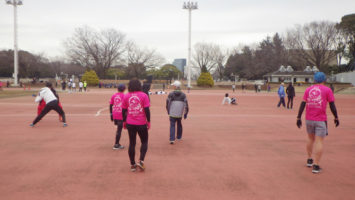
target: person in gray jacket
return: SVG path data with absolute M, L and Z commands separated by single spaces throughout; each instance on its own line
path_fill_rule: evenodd
M 182 136 L 182 132 L 183 130 L 181 122 L 182 118 L 183 115 L 186 120 L 189 109 L 188 106 L 188 102 L 186 96 L 181 90 L 181 83 L 180 81 L 176 81 L 171 85 L 174 87 L 174 91 L 169 94 L 167 99 L 166 102 L 166 107 L 170 120 L 170 144 L 174 144 L 175 142 L 175 124 L 177 124 L 177 134 L 176 138 L 181 141 Z

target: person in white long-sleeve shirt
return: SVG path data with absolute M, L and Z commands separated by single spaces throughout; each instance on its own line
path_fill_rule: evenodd
M 54 110 L 62 117 L 63 121 L 63 126 L 66 127 L 67 125 L 66 123 L 65 114 L 62 108 L 58 105 L 59 99 L 58 94 L 57 96 L 56 92 L 52 86 L 52 84 L 48 82 L 47 84 L 46 82 L 46 87 L 42 88 L 34 101 L 38 103 L 42 100 L 44 100 L 46 104 L 46 105 L 42 111 L 35 119 L 30 125 L 32 127 L 44 117 L 49 111 Z
M 231 104 L 231 98 L 230 98 L 228 93 L 226 93 L 224 98 L 222 102 L 222 105 L 226 104 L 224 103 Z

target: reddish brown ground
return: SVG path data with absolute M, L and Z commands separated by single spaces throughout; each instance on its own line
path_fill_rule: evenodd
M 329 128 L 330 135 L 326 138 L 324 155 L 321 164 L 324 170 L 320 175 L 313 175 L 310 169 L 305 167 L 306 155 L 305 151 L 306 131 L 304 127 L 299 129 L 294 125 L 301 94 L 296 97 L 295 108 L 291 110 L 276 108 L 277 98 L 276 94 L 237 93 L 239 106 L 222 106 L 221 102 L 225 91 L 193 91 L 188 96 L 190 107 L 190 113 L 187 120 L 183 122 L 184 128 L 183 140 L 174 145 L 168 144 L 169 122 L 165 110 L 166 95 L 159 96 L 155 95 L 151 96 L 152 128 L 149 134 L 149 147 L 145 162 L 147 167 L 145 172 L 130 173 L 127 150 L 128 142 L 127 131 L 123 132 L 121 143 L 127 147 L 123 150 L 115 151 L 111 149 L 114 141 L 115 129 L 108 116 L 108 101 L 114 90 L 92 90 L 88 93 L 75 94 L 61 93 L 61 100 L 66 113 L 69 126 L 64 129 L 58 121 L 57 114 L 52 113 L 47 116 L 33 128 L 29 127 L 30 122 L 35 118 L 36 105 L 32 96 L 6 99 L 0 99 L 0 199 L 9 200 L 48 200 L 63 199 L 67 200 L 90 199 L 227 199 L 332 199 L 354 199 L 355 191 L 355 96 L 336 95 L 336 103 L 340 116 L 340 127 L 335 128 L 331 122 Z M 95 116 L 101 108 L 105 108 L 99 116 Z

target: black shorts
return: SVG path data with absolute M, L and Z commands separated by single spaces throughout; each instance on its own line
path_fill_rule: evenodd
M 120 120 L 114 119 L 114 124 L 117 125 L 121 125 L 122 127 L 123 123 L 123 120 Z

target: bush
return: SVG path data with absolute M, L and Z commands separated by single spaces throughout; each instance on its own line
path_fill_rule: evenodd
M 208 72 L 202 72 L 200 76 L 197 80 L 197 85 L 203 87 L 212 87 L 214 86 L 214 82 L 212 77 L 210 73 Z
M 82 77 L 82 81 L 86 81 L 88 85 L 93 86 L 94 86 L 98 85 L 99 81 L 99 79 L 95 71 L 93 70 L 87 70 Z

